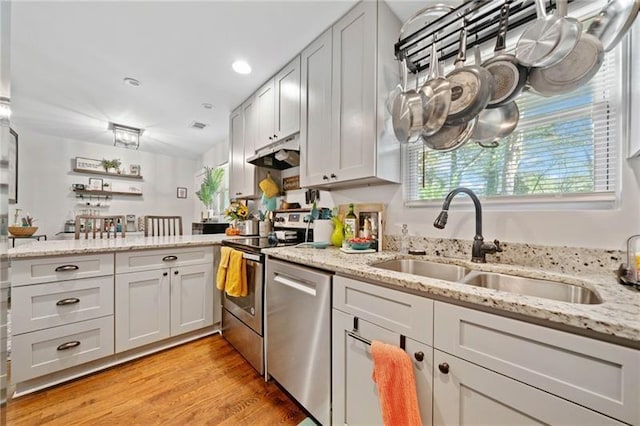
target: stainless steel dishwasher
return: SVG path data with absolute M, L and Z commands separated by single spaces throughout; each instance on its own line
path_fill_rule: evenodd
M 269 259 L 266 263 L 266 349 L 267 357 L 266 362 L 267 374 L 276 381 L 292 396 L 318 421 L 324 425 L 330 425 L 331 395 L 331 341 L 330 337 L 331 295 L 332 274 L 290 263 Z

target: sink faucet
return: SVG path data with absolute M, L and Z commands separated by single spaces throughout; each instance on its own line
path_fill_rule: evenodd
M 442 206 L 442 210 L 434 222 L 434 227 L 440 229 L 444 229 L 448 219 L 448 210 L 451 202 L 456 195 L 460 193 L 466 193 L 472 199 L 475 209 L 475 225 L 476 229 L 472 249 L 472 262 L 482 263 L 486 263 L 486 253 L 492 254 L 498 252 L 502 252 L 499 241 L 495 239 L 493 243 L 484 243 L 484 239 L 482 235 L 482 211 L 480 201 L 474 192 L 468 188 L 460 187 L 451 191 L 446 197 Z

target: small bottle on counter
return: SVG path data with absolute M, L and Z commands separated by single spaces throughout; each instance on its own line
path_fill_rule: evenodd
M 357 237 L 358 227 L 358 220 L 357 216 L 354 211 L 354 203 L 349 204 L 349 208 L 348 212 L 345 217 L 344 222 L 344 230 L 345 240 L 348 241 L 353 238 Z
M 402 227 L 400 242 L 400 249 L 399 251 L 404 254 L 408 254 L 409 250 L 409 240 L 408 229 L 407 224 L 403 224 Z

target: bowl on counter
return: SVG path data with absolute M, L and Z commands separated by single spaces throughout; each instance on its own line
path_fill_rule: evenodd
M 9 225 L 8 230 L 12 236 L 19 237 L 27 237 L 31 236 L 37 231 L 38 227 L 32 226 L 10 226 Z
M 371 240 L 367 239 L 368 240 L 362 239 L 357 238 L 355 239 L 351 239 L 348 241 L 351 249 L 358 250 L 365 250 L 370 248 L 371 244 Z

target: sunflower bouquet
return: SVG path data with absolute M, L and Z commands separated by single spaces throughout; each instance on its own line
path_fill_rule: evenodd
M 235 221 L 240 220 L 246 220 L 249 216 L 249 210 L 247 206 L 241 203 L 234 202 L 227 207 L 224 212 L 225 216 L 230 219 Z

